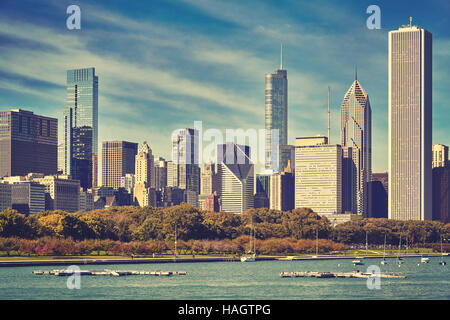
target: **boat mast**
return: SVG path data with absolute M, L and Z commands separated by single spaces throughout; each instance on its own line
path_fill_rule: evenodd
M 316 257 L 318 254 L 318 226 L 316 229 Z
M 175 224 L 175 259 L 177 256 L 177 227 Z

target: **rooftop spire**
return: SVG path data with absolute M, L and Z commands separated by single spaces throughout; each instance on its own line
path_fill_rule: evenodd
M 357 79 L 357 65 L 355 65 L 355 82 Z
M 283 47 L 281 42 L 281 46 L 280 61 L 280 70 L 283 70 Z
M 412 25 L 412 17 L 410 17 L 410 28 Z

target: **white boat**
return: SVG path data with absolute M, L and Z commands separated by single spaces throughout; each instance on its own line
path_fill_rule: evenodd
M 429 262 L 429 258 L 427 257 L 421 257 L 421 263 L 428 263 Z
M 357 259 L 356 259 L 352 261 L 353 265 L 356 265 L 354 266 L 359 265 L 364 265 L 364 264 L 361 260 Z
M 241 262 L 252 262 L 256 261 L 256 254 L 252 254 L 254 255 L 247 255 L 243 256 L 240 258 Z
M 241 262 L 252 262 L 256 261 L 256 251 L 254 233 L 252 219 L 251 219 L 250 238 L 250 250 L 247 252 L 248 253 L 240 258 Z M 253 242 L 253 247 L 252 245 Z M 253 253 L 252 251 L 253 249 Z

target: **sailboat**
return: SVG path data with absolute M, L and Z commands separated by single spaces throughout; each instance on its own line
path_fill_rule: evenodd
M 400 268 L 400 265 L 404 263 L 404 262 L 400 256 L 399 258 L 399 254 L 401 250 L 401 236 L 400 234 L 399 245 L 399 246 L 397 254 L 397 263 L 399 266 Z
M 252 220 L 251 220 L 250 239 L 250 248 L 246 255 L 245 255 L 240 258 L 241 262 L 252 262 L 256 261 L 256 251 L 254 234 L 253 225 Z M 252 248 L 252 244 L 253 242 L 253 246 Z M 253 254 L 252 252 L 253 249 Z
M 445 262 L 443 258 L 444 254 L 443 256 L 442 240 L 442 235 L 441 238 L 441 261 L 438 263 L 443 266 L 447 265 L 446 264 L 446 260 Z
M 387 263 L 386 259 L 385 258 L 386 241 L 386 235 L 385 233 L 384 245 L 383 256 L 383 260 L 381 261 L 381 265 L 386 265 Z
M 364 261 L 363 263 L 360 259 L 363 259 L 357 256 L 354 258 L 356 259 L 352 261 L 352 262 L 354 266 L 359 265 L 364 265 Z M 366 231 L 366 247 L 365 245 L 366 251 L 366 255 L 368 251 L 368 235 Z

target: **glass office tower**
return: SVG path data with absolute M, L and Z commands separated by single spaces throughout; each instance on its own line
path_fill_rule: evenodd
M 279 146 L 287 145 L 287 130 L 288 126 L 287 117 L 287 96 L 288 92 L 287 88 L 288 84 L 287 79 L 287 71 L 283 69 L 282 63 L 281 61 L 280 69 L 275 71 L 275 73 L 265 75 L 265 128 L 266 132 L 265 151 L 265 168 L 274 171 L 281 171 L 285 168 L 280 167 L 279 150 Z
M 72 178 L 80 180 L 81 187 L 86 188 L 91 188 L 97 180 L 97 166 L 92 162 L 98 158 L 98 78 L 95 74 L 95 68 L 67 70 L 67 98 L 66 102 L 67 106 L 64 111 L 65 157 L 65 164 L 64 173 L 72 175 Z

